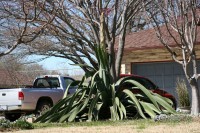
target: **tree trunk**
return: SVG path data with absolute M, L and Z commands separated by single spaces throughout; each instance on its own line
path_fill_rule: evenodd
M 124 49 L 125 37 L 126 31 L 123 31 L 123 33 L 119 35 L 119 41 L 118 50 L 116 58 L 116 63 L 115 61 L 116 65 L 115 63 L 116 69 L 116 75 L 117 79 L 120 78 L 121 65 L 123 54 Z
M 112 80 L 114 83 L 117 79 L 116 76 L 115 61 L 114 45 L 114 44 L 112 40 L 108 46 L 109 61 L 110 73 L 113 79 Z
M 200 111 L 199 113 L 200 109 L 200 96 L 199 98 L 200 95 L 199 94 L 198 83 L 196 79 L 194 78 L 190 84 L 192 91 L 192 101 L 191 105 L 192 103 L 191 108 L 191 115 L 195 115 L 195 116 L 199 115 Z

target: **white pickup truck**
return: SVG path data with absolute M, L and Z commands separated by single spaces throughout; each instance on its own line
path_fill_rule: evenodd
M 0 89 L 0 114 L 3 113 L 6 119 L 11 120 L 9 121 L 14 121 L 19 118 L 22 114 L 26 114 L 33 113 L 37 115 L 38 115 L 43 111 L 50 108 L 52 106 L 60 100 L 63 96 L 67 87 L 71 82 L 75 81 L 73 78 L 56 75 L 44 75 L 46 76 L 41 76 L 36 78 L 32 87 L 28 88 L 20 88 L 4 89 Z M 76 87 L 70 87 L 68 91 L 69 94 L 73 93 L 76 91 Z

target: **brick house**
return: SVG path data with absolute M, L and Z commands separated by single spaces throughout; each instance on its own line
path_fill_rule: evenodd
M 0 88 L 8 88 L 23 87 L 28 85 L 28 86 L 32 85 L 33 79 L 26 75 L 22 73 L 16 72 L 12 72 L 4 69 L 0 69 Z
M 158 39 L 154 31 L 154 29 L 147 29 L 149 30 L 145 30 L 138 32 L 133 33 L 129 33 L 126 37 L 124 52 L 121 68 L 121 73 L 128 74 L 128 73 L 133 74 L 141 75 L 146 77 L 153 81 L 155 83 L 161 88 L 173 94 L 174 95 L 176 95 L 175 89 L 177 77 L 185 79 L 184 73 L 181 65 L 173 61 L 173 60 L 170 54 L 163 45 Z M 197 58 L 200 58 L 200 45 L 195 46 Z M 197 44 L 200 44 L 200 38 L 200 34 L 197 34 Z M 175 47 L 175 45 L 171 40 L 170 44 L 170 46 Z M 200 60 L 198 65 L 199 73 L 200 71 Z M 198 28 L 199 30 L 197 31 L 200 31 L 200 27 Z

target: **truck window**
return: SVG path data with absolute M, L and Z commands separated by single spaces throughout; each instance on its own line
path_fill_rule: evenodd
M 67 86 L 74 81 L 73 79 L 66 77 L 64 78 L 65 82 L 66 86 Z M 70 89 L 70 88 L 69 87 L 69 89 Z
M 34 88 L 51 88 L 60 87 L 60 84 L 58 78 L 50 77 L 46 77 L 48 78 L 40 78 L 36 79 L 35 83 L 34 84 Z

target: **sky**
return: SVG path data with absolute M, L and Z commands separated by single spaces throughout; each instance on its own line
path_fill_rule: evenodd
M 56 70 L 61 69 L 74 68 L 70 65 L 69 64 L 70 62 L 65 59 L 60 58 L 56 57 L 58 58 L 54 57 L 49 57 L 51 58 L 48 58 L 44 60 L 39 62 L 38 64 L 42 65 L 45 69 L 50 70 Z
M 82 68 L 81 70 L 80 67 L 71 65 L 72 64 L 74 64 L 70 61 L 62 58 L 55 57 L 52 57 L 48 58 L 42 61 L 38 62 L 38 64 L 43 66 L 43 68 L 45 68 L 47 70 L 54 71 L 52 70 L 57 71 L 61 73 L 65 73 L 64 74 L 66 73 L 70 75 L 76 75 L 83 74 Z M 40 57 L 35 56 L 34 59 L 38 59 L 41 57 L 39 56 Z
M 48 70 L 52 70 L 65 69 L 73 68 L 75 66 L 73 66 L 69 64 L 74 64 L 70 61 L 62 58 L 56 57 L 50 57 L 43 60 L 42 59 L 46 57 L 44 56 L 34 55 L 30 55 L 29 57 L 28 55 L 26 60 L 30 61 L 31 62 L 36 62 L 38 64 L 44 66 L 42 67 Z

